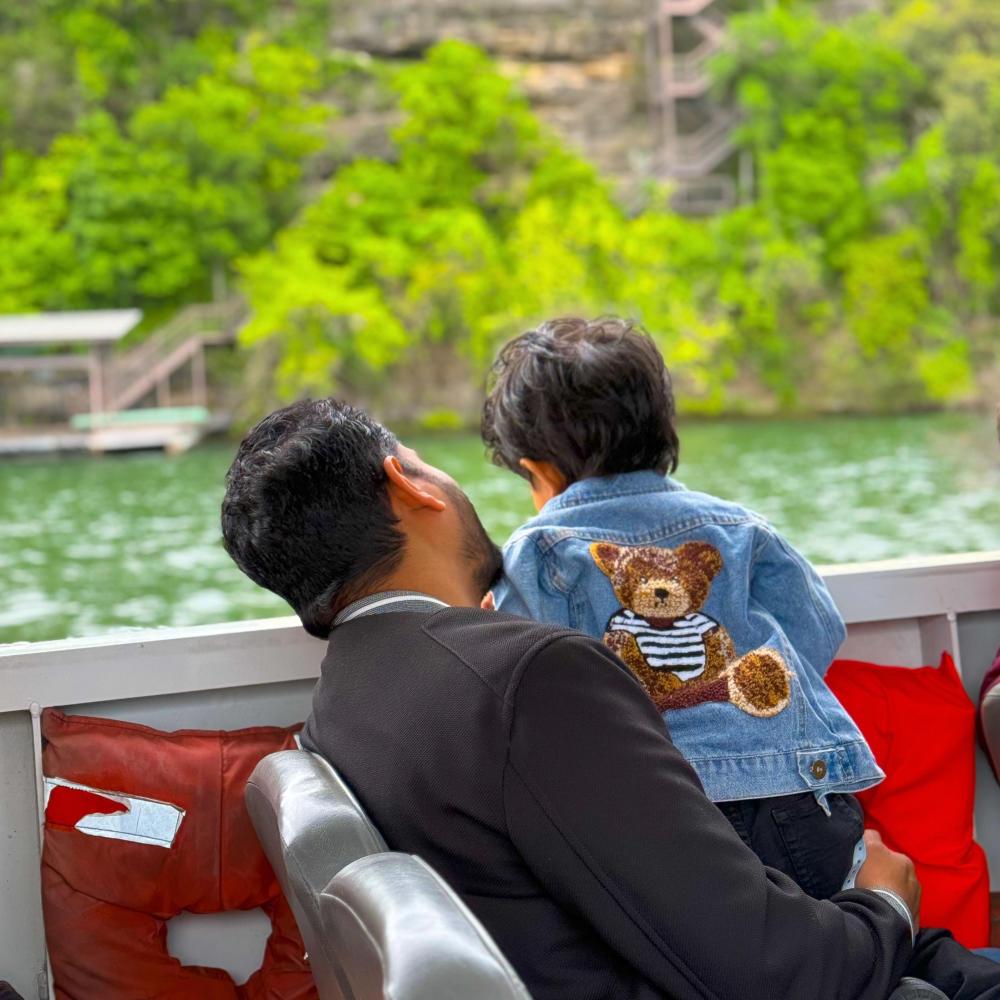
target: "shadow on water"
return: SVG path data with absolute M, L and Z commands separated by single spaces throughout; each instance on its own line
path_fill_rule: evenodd
M 214 445 L 174 458 L 153 454 L 6 462 L 0 468 L 0 555 L 6 600 L 0 607 L 0 641 L 37 640 L 94 634 L 127 627 L 198 624 L 290 613 L 285 603 L 242 578 L 220 545 L 218 521 L 222 482 L 235 447 Z M 861 561 L 901 556 L 1000 548 L 1000 454 L 991 417 L 953 414 L 916 417 L 682 424 L 679 479 L 688 486 L 740 502 L 765 516 L 816 563 Z M 448 471 L 468 492 L 492 536 L 500 542 L 533 512 L 525 481 L 486 462 L 481 442 L 473 435 L 407 439 L 429 461 Z

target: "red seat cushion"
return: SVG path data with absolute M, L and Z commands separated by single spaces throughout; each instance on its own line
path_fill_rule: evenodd
M 167 733 L 129 722 L 67 715 L 48 708 L 43 714 L 44 764 L 47 798 L 42 874 L 46 931 L 58 1000 L 129 1000 L 154 996 L 159 1000 L 316 1000 L 316 992 L 293 916 L 254 833 L 244 802 L 244 786 L 254 766 L 266 754 L 293 746 L 295 729 L 260 727 L 231 732 L 189 730 Z M 167 952 L 165 921 L 182 910 L 203 913 L 259 907 L 273 923 L 261 968 L 240 987 L 223 970 L 182 965 Z
M 858 795 L 866 811 L 866 825 L 879 831 L 888 846 L 913 858 L 922 885 L 921 924 L 947 928 L 969 948 L 989 945 L 989 880 L 985 854 L 973 838 L 973 808 L 975 785 L 975 708 L 967 695 L 949 654 L 945 653 L 939 666 L 913 669 L 846 660 L 834 661 L 825 680 L 863 732 L 887 777 L 884 782 Z

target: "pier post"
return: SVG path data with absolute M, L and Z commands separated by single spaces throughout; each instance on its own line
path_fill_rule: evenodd
M 191 366 L 192 388 L 192 395 L 195 405 L 206 407 L 208 398 L 207 383 L 206 362 L 203 342 L 199 344 L 198 348 L 192 359 Z
M 91 345 L 90 360 L 88 371 L 89 406 L 92 415 L 103 411 L 105 407 L 105 385 L 106 363 L 109 348 L 104 344 L 96 343 Z

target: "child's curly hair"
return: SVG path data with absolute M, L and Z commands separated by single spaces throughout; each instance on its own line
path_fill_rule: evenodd
M 676 470 L 679 444 L 674 424 L 675 408 L 670 375 L 652 338 L 637 324 L 618 317 L 605 317 L 590 321 L 570 316 L 551 320 L 505 344 L 491 368 L 480 432 L 493 462 L 526 477 L 520 458 L 551 462 L 569 482 L 651 468 L 663 474 Z

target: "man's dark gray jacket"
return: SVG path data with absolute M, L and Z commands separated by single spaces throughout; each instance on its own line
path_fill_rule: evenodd
M 786 877 L 761 865 L 702 791 L 696 776 L 672 743 L 663 720 L 627 669 L 599 643 L 580 634 L 506 615 L 461 607 L 432 612 L 391 612 L 362 617 L 334 628 L 302 744 L 328 758 L 342 773 L 392 848 L 421 856 L 445 877 L 487 927 L 537 1000 L 668 999 L 678 1000 L 885 1000 L 910 956 L 909 927 L 887 902 L 864 890 L 845 891 L 827 902 L 808 898 Z

